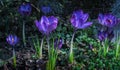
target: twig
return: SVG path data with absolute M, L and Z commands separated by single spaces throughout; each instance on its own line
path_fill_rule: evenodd
M 34 7 L 36 6 L 32 4 L 30 5 L 34 8 L 40 13 L 40 10 L 36 7 Z

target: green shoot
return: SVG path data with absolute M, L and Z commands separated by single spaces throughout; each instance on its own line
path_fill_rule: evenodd
M 117 38 L 115 39 L 117 39 L 115 43 L 115 57 L 117 58 L 119 56 L 120 52 L 120 45 L 119 47 L 120 37 L 118 31 L 117 34 Z
M 73 51 L 73 41 L 75 34 L 76 31 L 75 30 L 72 36 L 70 48 L 69 60 L 71 64 L 72 62 L 72 65 L 74 60 Z
M 71 62 L 73 64 L 74 59 L 74 55 L 73 52 L 70 52 L 69 57 L 70 64 Z
M 13 65 L 15 69 L 16 67 L 16 60 L 15 49 L 13 47 Z
M 41 39 L 41 43 L 40 45 L 39 38 L 36 38 L 36 40 L 33 40 L 33 44 L 36 52 L 35 56 L 36 54 L 36 57 L 41 59 L 42 57 L 42 50 L 43 42 L 44 38 Z
M 50 48 L 48 55 L 49 53 L 48 57 L 49 55 L 47 65 L 47 70 L 55 70 L 56 61 L 58 56 L 57 50 L 54 48 L 54 40 L 53 43 L 51 50 Z
M 105 39 L 104 43 L 103 41 L 102 43 L 102 47 L 103 45 L 101 53 L 102 52 L 103 52 L 103 56 L 106 57 L 107 54 L 109 49 L 109 43 L 108 39 Z

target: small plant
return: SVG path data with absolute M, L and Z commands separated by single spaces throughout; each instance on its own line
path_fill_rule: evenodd
M 41 45 L 39 39 L 40 38 L 36 38 L 36 40 L 33 40 L 34 47 L 36 52 L 36 57 L 42 59 L 42 50 L 44 38 L 41 39 Z
M 100 40 L 99 45 L 99 54 L 103 54 L 103 55 L 105 58 L 107 54 L 109 49 L 111 39 L 114 37 L 113 31 L 107 30 L 103 30 L 105 31 L 99 31 L 98 36 L 99 42 Z M 101 45 L 100 46 L 100 44 L 101 44 Z M 102 47 L 101 48 L 101 46 L 102 46 Z
M 18 42 L 18 37 L 15 35 L 8 35 L 8 37 L 6 39 L 8 43 L 12 46 L 13 52 L 13 63 L 15 69 L 16 67 L 16 60 L 15 49 L 14 48 L 15 46 Z
M 78 11 L 73 12 L 72 17 L 71 15 L 70 21 L 73 27 L 74 27 L 74 31 L 72 36 L 70 48 L 69 59 L 70 63 L 74 64 L 73 63 L 74 59 L 73 52 L 73 42 L 75 34 L 78 28 L 79 29 L 84 29 L 90 26 L 91 24 L 92 26 L 92 22 L 87 22 L 87 20 L 89 16 L 87 13 L 83 13 L 83 11 L 82 10 L 78 10 Z
M 47 69 L 48 70 L 55 70 L 56 61 L 58 56 L 58 52 L 57 52 L 62 46 L 62 39 L 58 40 L 57 38 L 54 43 L 53 41 L 53 44 L 51 48 L 49 54 L 48 52 L 49 55 L 48 56 Z
M 70 63 L 73 63 L 74 59 L 73 48 L 73 41 L 75 33 L 75 31 L 72 36 L 70 48 L 69 59 Z
M 58 56 L 57 52 L 54 48 L 53 46 L 52 46 L 49 53 L 48 57 L 47 70 L 55 70 L 55 68 L 57 57 Z
M 49 34 L 54 30 L 57 28 L 58 20 L 56 17 L 52 16 L 49 17 L 43 16 L 42 15 L 41 20 L 35 20 L 35 22 L 36 26 L 43 35 L 46 35 L 47 39 L 48 50 L 48 54 L 50 49 L 49 44 Z
M 104 31 L 100 31 L 98 34 L 98 37 L 101 42 L 103 47 L 99 49 L 101 49 L 101 52 L 103 52 L 103 56 L 106 56 L 108 52 L 109 48 L 109 45 L 111 40 L 114 36 L 113 30 L 111 30 L 113 26 L 114 27 L 118 22 L 118 20 L 114 15 L 110 14 L 99 14 L 98 19 L 99 23 L 104 26 L 103 30 L 104 28 Z
M 49 53 L 48 58 L 47 66 L 47 70 L 55 70 L 55 68 L 57 57 L 58 56 L 57 52 L 54 48 L 54 46 L 52 46 Z
M 22 34 L 24 46 L 26 46 L 26 42 L 25 31 L 25 23 L 26 23 L 24 18 L 27 16 L 29 16 L 31 14 L 32 8 L 30 3 L 24 3 L 22 4 L 21 4 L 18 10 L 19 12 L 23 17 L 23 21 Z
M 102 49 L 104 49 L 100 52 L 102 52 L 104 57 L 106 57 L 107 54 L 109 49 L 109 44 L 108 39 L 104 39 L 106 40 L 102 42 Z

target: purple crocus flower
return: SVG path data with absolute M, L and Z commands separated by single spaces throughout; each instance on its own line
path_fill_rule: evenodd
M 98 34 L 98 39 L 101 41 L 105 41 L 103 40 L 108 39 L 110 41 L 114 36 L 114 35 L 113 31 L 106 30 L 104 31 L 99 31 Z
M 15 35 L 11 35 L 11 34 L 7 36 L 6 40 L 9 44 L 13 46 L 18 43 L 18 37 Z
M 62 42 L 62 38 L 58 39 L 60 40 L 56 39 L 55 38 L 54 47 L 60 49 L 61 49 L 63 43 Z
M 40 32 L 46 35 L 47 35 L 57 28 L 58 20 L 56 17 L 52 16 L 46 17 L 47 16 L 43 16 L 42 15 L 41 20 L 35 20 L 35 23 Z
M 41 10 L 44 14 L 47 14 L 51 12 L 52 11 L 50 6 L 43 6 L 42 5 Z
M 98 39 L 101 41 L 105 40 L 107 38 L 108 34 L 104 31 L 99 31 L 98 35 Z
M 20 13 L 22 16 L 29 15 L 30 15 L 30 14 L 32 10 L 31 4 L 29 3 L 24 3 L 20 5 L 19 9 L 18 9 Z
M 93 22 L 87 22 L 89 15 L 87 13 L 83 13 L 83 11 L 81 10 L 77 10 L 79 11 L 74 11 L 70 19 L 70 22 L 73 24 L 71 25 L 78 29 L 83 29 L 88 27 L 93 24 L 91 23 Z
M 117 19 L 114 15 L 110 14 L 104 14 L 106 15 L 100 14 L 99 13 L 98 19 L 99 23 L 103 25 L 108 27 L 112 27 L 117 24 Z

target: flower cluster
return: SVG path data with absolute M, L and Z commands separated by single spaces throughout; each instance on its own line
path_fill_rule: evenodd
M 98 19 L 99 23 L 104 26 L 106 26 L 107 29 L 103 31 L 99 31 L 98 33 L 98 37 L 100 41 L 104 41 L 106 38 L 110 40 L 114 37 L 113 29 L 112 31 L 111 28 L 115 26 L 116 24 L 117 26 L 118 20 L 114 15 L 110 14 L 106 14 L 102 15 L 104 14 L 99 14 Z

